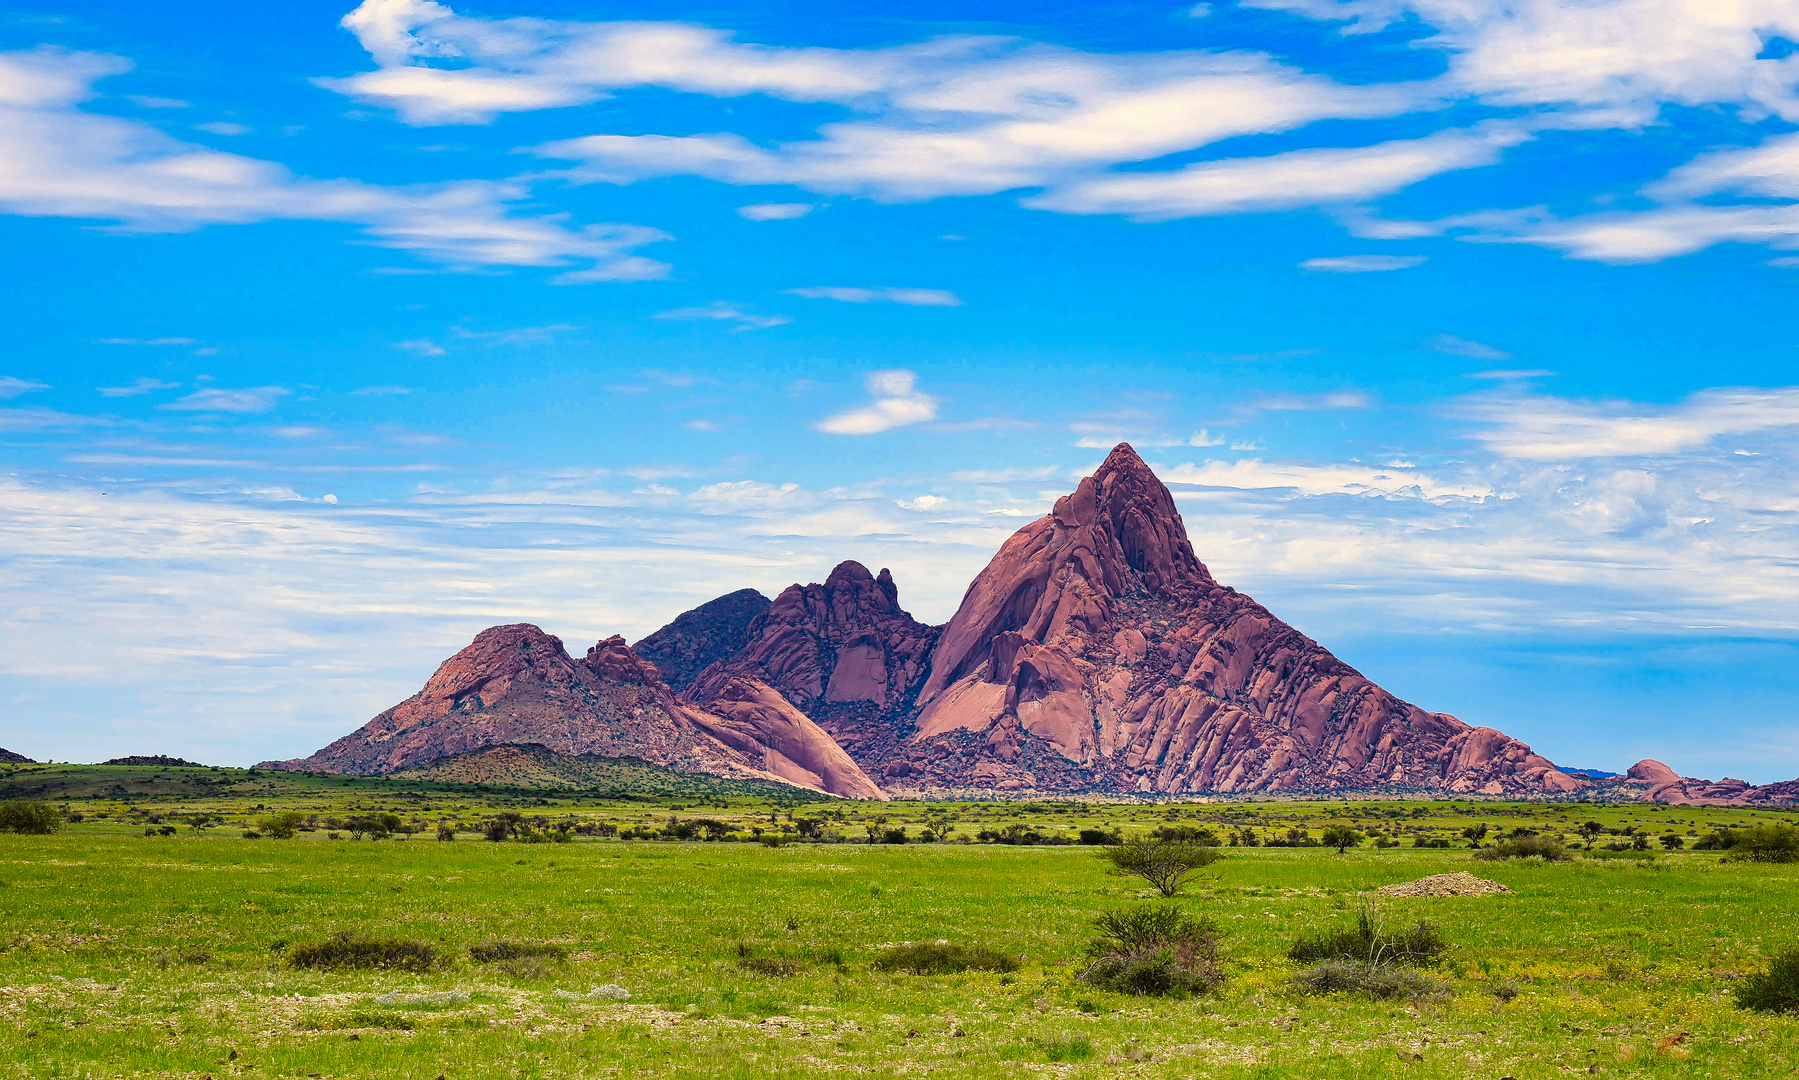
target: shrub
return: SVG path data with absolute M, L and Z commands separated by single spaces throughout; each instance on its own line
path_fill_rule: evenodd
M 64 820 L 58 810 L 47 802 L 26 800 L 10 800 L 0 804 L 0 832 L 10 832 L 33 835 L 46 835 L 59 831 Z
M 1294 986 L 1308 993 L 1352 992 L 1365 994 L 1378 1000 L 1424 998 L 1446 996 L 1454 992 L 1446 983 L 1408 966 L 1393 964 L 1370 965 L 1344 959 L 1331 959 L 1314 965 L 1294 975 Z
M 884 844 L 901 845 L 908 843 L 909 839 L 907 831 L 904 827 L 883 830 L 880 842 Z
M 1192 916 L 1171 905 L 1107 912 L 1094 922 L 1100 933 L 1087 947 L 1092 960 L 1078 977 L 1085 984 L 1126 994 L 1155 995 L 1201 993 L 1215 988 L 1225 981 L 1216 952 L 1216 926 L 1209 920 Z
M 766 976 L 783 977 L 794 975 L 805 969 L 805 965 L 798 960 L 782 957 L 759 957 L 751 955 L 740 955 L 738 965 L 745 970 Z M 745 947 L 740 946 L 740 952 L 745 951 Z
M 1732 859 L 1763 862 L 1784 863 L 1799 861 L 1799 828 L 1782 823 L 1767 825 L 1758 825 L 1740 831 L 1732 848 Z
M 355 969 L 369 968 L 421 972 L 429 971 L 437 961 L 436 949 L 428 943 L 412 939 L 394 937 L 386 938 L 359 935 L 351 931 L 343 931 L 324 941 L 294 946 L 287 955 L 287 964 L 292 968 Z
M 1091 828 L 1079 830 L 1079 842 L 1084 845 L 1095 846 L 1112 846 L 1121 843 L 1121 837 L 1117 832 Z
M 456 830 L 453 825 L 446 823 L 441 823 L 437 826 L 436 833 L 438 841 L 450 842 L 454 841 L 456 836 Z
M 1727 850 L 1735 846 L 1739 835 L 1733 830 L 1715 830 L 1694 842 L 1693 850 Z
M 274 839 L 291 839 L 295 837 L 301 824 L 305 819 L 305 815 L 296 811 L 288 811 L 260 818 L 257 823 L 257 830 L 264 836 Z
M 1522 858 L 1539 857 L 1547 861 L 1564 861 L 1572 858 L 1558 838 L 1539 836 L 1521 836 L 1500 841 L 1476 853 L 1475 858 L 1488 861 L 1496 861 L 1511 858 Z
M 1106 847 L 1098 856 L 1110 863 L 1118 874 L 1141 877 L 1155 887 L 1163 896 L 1173 897 L 1191 873 L 1215 862 L 1224 857 L 1216 846 L 1188 841 L 1162 841 L 1134 838 L 1117 845 Z
M 891 947 L 883 951 L 872 963 L 873 969 L 889 972 L 902 972 L 923 975 L 948 974 L 968 971 L 1013 972 L 1020 967 L 1019 958 L 985 946 L 966 946 L 940 943 L 915 943 Z
M 1387 931 L 1382 911 L 1374 904 L 1363 904 L 1353 926 L 1333 926 L 1295 940 L 1288 950 L 1288 958 L 1299 965 L 1341 960 L 1374 966 L 1397 964 L 1428 966 L 1435 964 L 1450 944 L 1439 929 L 1421 920 L 1409 929 Z
M 561 944 L 542 942 L 522 942 L 503 939 L 491 939 L 483 943 L 472 945 L 468 949 L 471 959 L 482 964 L 525 958 L 560 961 L 567 960 L 569 950 Z
M 1759 972 L 1741 981 L 1733 991 L 1738 1007 L 1765 1012 L 1799 1012 L 1799 948 L 1790 948 L 1776 955 L 1765 971 Z
M 1660 837 L 1660 841 L 1664 849 L 1672 851 L 1677 850 L 1683 847 L 1685 843 L 1684 838 L 1678 834 L 1674 833 L 1668 833 Z

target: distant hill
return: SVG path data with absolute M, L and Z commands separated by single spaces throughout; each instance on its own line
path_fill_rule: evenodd
M 2 748 L 0 748 L 0 763 L 23 764 L 36 764 L 35 760 Z
M 211 767 L 203 764 L 165 755 L 131 755 L 108 760 L 99 764 L 111 766 L 143 766 L 205 768 Z
M 507 744 L 439 758 L 424 765 L 387 774 L 393 778 L 444 784 L 466 784 L 509 788 L 578 791 L 606 798 L 661 797 L 760 797 L 792 801 L 825 800 L 828 796 L 780 783 L 677 772 L 636 759 L 562 754 L 536 744 Z

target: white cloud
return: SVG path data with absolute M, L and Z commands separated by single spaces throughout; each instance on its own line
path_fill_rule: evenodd
M 804 203 L 766 203 L 742 206 L 738 208 L 737 213 L 746 219 L 754 221 L 793 220 L 804 216 L 815 208 L 810 204 Z
M 388 395 L 400 395 L 413 393 L 411 389 L 403 386 L 394 385 L 367 386 L 349 392 L 353 395 L 373 396 Z
M 978 484 L 1006 484 L 1024 480 L 1045 480 L 1059 475 L 1063 470 L 1055 464 L 1033 467 L 1019 467 L 999 469 L 980 469 L 955 471 L 950 474 L 950 479 L 956 482 Z
M 662 320 L 683 321 L 717 321 L 731 323 L 733 330 L 739 331 L 768 328 L 788 324 L 791 320 L 782 316 L 767 316 L 746 312 L 727 302 L 717 301 L 705 306 L 676 309 L 658 313 L 652 317 Z
M 1344 390 L 1311 395 L 1293 394 L 1278 394 L 1261 397 L 1244 407 L 1249 411 L 1271 410 L 1276 411 L 1311 411 L 1337 409 L 1358 409 L 1371 407 L 1375 402 L 1367 393 L 1355 390 Z
M 1024 511 L 1017 508 L 1007 507 L 1005 508 L 995 508 L 984 511 L 985 514 L 1009 517 L 1019 517 L 1024 515 Z
M 1072 213 L 1120 213 L 1151 221 L 1190 216 L 1285 210 L 1297 207 L 1357 203 L 1385 195 L 1437 174 L 1496 162 L 1503 150 L 1529 137 L 1514 125 L 1491 125 L 1474 130 L 1441 132 L 1421 139 L 1395 141 L 1367 147 L 1295 150 L 1266 157 L 1229 159 L 1191 165 L 1179 170 L 1116 174 L 1070 182 L 1045 194 L 1023 200 L 1027 206 Z
M 1448 354 L 1479 359 L 1496 360 L 1510 359 L 1512 354 L 1484 343 L 1447 334 L 1438 334 L 1430 341 L 1430 347 L 1436 351 Z
M 141 377 L 129 385 L 97 388 L 101 396 L 111 398 L 138 396 L 154 391 L 178 388 L 181 384 L 177 382 L 165 382 L 151 377 Z
M 23 379 L 13 376 L 0 376 L 0 400 L 13 398 L 24 394 L 42 390 L 49 389 L 49 384 Z
M 248 134 L 252 129 L 242 124 L 224 121 L 195 124 L 196 129 L 223 136 L 237 136 Z
M 891 287 L 880 288 L 834 287 L 819 286 L 788 289 L 788 293 L 805 298 L 828 299 L 851 303 L 864 303 L 882 301 L 921 306 L 960 306 L 963 302 L 952 292 L 938 289 Z
M 948 505 L 949 499 L 939 496 L 926 494 L 917 496 L 910 500 L 900 501 L 896 504 L 903 509 L 918 511 L 930 511 Z
M 1312 465 L 1268 463 L 1255 458 L 1232 462 L 1208 461 L 1200 465 L 1184 464 L 1160 472 L 1163 480 L 1172 485 L 1253 490 L 1268 489 L 1289 489 L 1308 496 L 1335 494 L 1405 496 L 1424 498 L 1483 498 L 1496 494 L 1490 485 L 1442 482 L 1408 468 L 1391 467 L 1376 468 L 1355 464 Z
M 817 429 L 826 433 L 842 435 L 868 435 L 935 419 L 937 412 L 937 399 L 916 390 L 916 374 L 908 370 L 891 369 L 873 372 L 865 377 L 866 389 L 875 398 L 871 404 L 832 415 L 819 423 Z
M 282 387 L 266 386 L 253 388 L 229 389 L 210 387 L 202 388 L 160 408 L 167 410 L 233 413 L 262 413 L 273 409 L 280 398 L 290 393 Z
M 96 80 L 129 69 L 130 63 L 117 57 L 44 48 L 0 54 L 0 213 L 115 221 L 121 228 L 143 232 L 184 231 L 207 225 L 283 219 L 345 222 L 358 225 L 379 245 L 409 251 L 446 264 L 566 268 L 559 281 L 636 280 L 661 276 L 668 267 L 632 253 L 632 249 L 668 237 L 658 230 L 632 225 L 567 226 L 559 216 L 525 217 L 509 214 L 506 204 L 529 196 L 519 184 L 472 181 L 390 188 L 351 180 L 314 180 L 295 177 L 281 165 L 177 141 L 149 124 L 82 111 Z
M 1531 379 L 1556 375 L 1555 371 L 1544 369 L 1493 369 L 1479 372 L 1467 373 L 1462 377 L 1469 378 L 1510 381 Z
M 1194 447 L 1208 447 L 1222 445 L 1227 441 L 1222 435 L 1218 436 L 1211 435 L 1207 429 L 1202 428 L 1193 434 L 1186 440 L 1186 445 Z
M 1318 257 L 1302 261 L 1299 265 L 1304 269 L 1324 272 L 1351 273 L 1384 272 L 1412 268 L 1422 264 L 1428 259 L 1424 256 L 1359 255 L 1355 256 Z
M 1696 393 L 1677 405 L 1657 407 L 1625 402 L 1585 402 L 1545 396 L 1502 397 L 1475 402 L 1467 414 L 1490 425 L 1474 434 L 1474 438 L 1497 454 L 1513 458 L 1557 462 L 1599 458 L 1654 457 L 1683 454 L 1711 446 L 1721 437 L 1799 428 L 1799 387 L 1767 389 L 1717 389 Z
M 721 430 L 721 425 L 714 421 L 703 419 L 694 419 L 683 422 L 682 427 L 689 430 L 706 433 L 713 433 Z
M 395 347 L 422 356 L 436 357 L 445 355 L 444 349 L 427 338 L 423 338 L 399 342 Z

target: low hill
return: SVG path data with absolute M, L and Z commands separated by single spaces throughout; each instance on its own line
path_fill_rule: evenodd
M 389 774 L 394 778 L 442 784 L 477 785 L 491 787 L 576 791 L 603 798 L 668 797 L 758 797 L 789 801 L 828 800 L 828 796 L 784 784 L 678 772 L 632 758 L 560 754 L 543 746 L 531 744 L 506 744 L 439 758 L 424 765 Z

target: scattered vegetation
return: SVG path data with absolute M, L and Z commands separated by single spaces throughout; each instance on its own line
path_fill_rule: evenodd
M 1189 875 L 1222 859 L 1224 854 L 1214 845 L 1192 840 L 1161 840 L 1134 838 L 1117 845 L 1105 847 L 1098 856 L 1111 864 L 1117 874 L 1139 877 L 1150 883 L 1165 897 L 1174 897 Z
M 1217 928 L 1210 920 L 1189 915 L 1171 904 L 1108 912 L 1094 921 L 1099 933 L 1087 946 L 1091 961 L 1078 978 L 1089 986 L 1126 994 L 1152 996 L 1204 993 L 1225 982 L 1216 949 Z
M 564 945 L 546 942 L 524 942 L 502 939 L 491 939 L 485 942 L 470 946 L 468 951 L 472 960 L 484 964 L 520 959 L 535 959 L 560 962 L 568 959 L 569 951 Z
M 351 931 L 343 931 L 321 942 L 296 945 L 287 954 L 287 965 L 294 968 L 327 969 L 372 969 L 397 970 L 422 973 L 430 970 L 437 961 L 437 949 L 425 942 L 409 938 L 364 936 Z
M 1395 964 L 1418 966 L 1434 966 L 1450 944 L 1438 928 L 1422 920 L 1410 928 L 1388 930 L 1383 910 L 1372 902 L 1359 906 L 1353 925 L 1328 927 L 1308 936 L 1302 935 L 1288 948 L 1287 957 L 1297 964 L 1311 964 L 1324 961 L 1341 960 L 1373 966 Z
M 1799 948 L 1789 948 L 1776 955 L 1765 970 L 1758 972 L 1739 982 L 1734 991 L 1736 1003 L 1742 1008 L 1765 1012 L 1799 1013 Z
M 1020 964 L 1018 957 L 983 945 L 968 946 L 943 942 L 929 943 L 910 943 L 891 947 L 882 951 L 870 965 L 876 970 L 924 975 L 954 974 L 971 970 L 1002 973 L 1018 971 Z
M 1445 981 L 1430 976 L 1414 968 L 1400 964 L 1384 964 L 1372 965 L 1339 959 L 1322 961 L 1294 975 L 1294 985 L 1304 992 L 1318 994 L 1337 992 L 1361 993 L 1377 1000 L 1400 999 L 1412 1000 L 1451 995 L 1453 991 Z
M 1799 828 L 1783 823 L 1752 826 L 1737 833 L 1730 847 L 1732 860 L 1783 863 L 1799 861 Z
M 1546 861 L 1564 861 L 1573 858 L 1558 838 L 1539 835 L 1521 835 L 1501 840 L 1476 852 L 1475 858 L 1487 861 L 1498 861 L 1507 859 L 1540 858 Z

